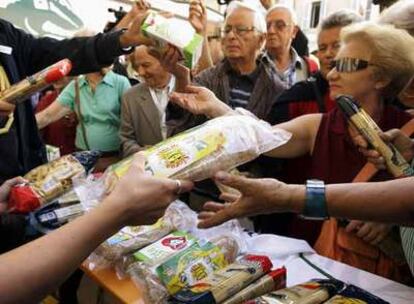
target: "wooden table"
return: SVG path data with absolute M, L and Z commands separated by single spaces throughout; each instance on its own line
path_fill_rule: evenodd
M 95 271 L 91 271 L 86 267 L 82 266 L 81 268 L 83 272 L 96 282 L 100 286 L 111 294 L 122 303 L 135 304 L 145 304 L 142 293 L 134 284 L 130 279 L 119 280 L 114 270 L 112 269 L 107 269 Z

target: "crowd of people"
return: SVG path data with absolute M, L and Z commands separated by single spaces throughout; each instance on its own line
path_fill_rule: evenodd
M 60 41 L 48 38 L 35 38 L 0 18 L 0 43 L 12 50 L 0 53 L 0 89 L 4 90 L 20 80 L 63 58 L 69 58 L 73 63 L 72 75 L 44 92 L 36 107 L 29 101 L 18 104 L 12 109 L 0 102 L 0 127 L 12 126 L 0 134 L 0 242 L 0 303 L 14 303 L 41 298 L 60 284 L 96 246 L 123 226 L 152 223 L 161 216 L 169 203 L 179 196 L 199 213 L 199 226 L 205 228 L 217 225 L 233 218 L 251 217 L 255 231 L 305 239 L 319 254 L 408 285 L 414 285 L 414 231 L 410 226 L 414 224 L 413 177 L 396 180 L 386 169 L 384 157 L 374 150 L 350 123 L 336 104 L 336 98 L 342 95 L 351 95 L 381 128 L 383 140 L 394 144 L 410 164 L 414 158 L 414 141 L 400 129 L 413 119 L 414 61 L 414 7 L 412 1 L 401 0 L 381 13 L 380 20 L 368 23 L 356 12 L 345 10 L 336 11 L 322 19 L 318 27 L 316 56 L 297 46 L 299 36 L 304 34 L 298 26 L 296 13 L 290 6 L 263 1 L 262 11 L 247 1 L 230 1 L 220 31 L 220 53 L 213 54 L 207 31 L 207 10 L 202 0 L 191 0 L 188 20 L 196 32 L 204 37 L 201 58 L 192 70 L 182 65 L 180 52 L 172 45 L 161 51 L 141 31 L 140 26 L 150 7 L 146 1 L 139 0 L 115 28 L 104 33 L 81 32 L 73 38 Z M 134 155 L 133 165 L 117 186 L 96 209 L 46 236 L 25 244 L 24 225 L 21 216 L 7 212 L 7 199 L 11 186 L 22 182 L 21 176 L 46 161 L 44 143 L 58 146 L 62 154 L 83 150 L 97 150 L 103 153 L 95 168 L 97 173 L 123 158 Z M 211 180 L 194 184 L 187 181 L 154 178 L 144 174 L 144 157 L 141 151 L 185 130 L 222 115 L 237 115 L 239 106 L 277 128 L 284 129 L 292 134 L 291 141 L 240 167 L 242 177 L 219 171 Z M 375 165 L 379 172 L 365 183 L 352 183 L 368 161 Z M 220 193 L 215 182 L 237 189 L 242 195 Z M 219 196 L 222 202 L 211 202 L 209 198 Z M 42 258 L 46 251 L 49 259 Z

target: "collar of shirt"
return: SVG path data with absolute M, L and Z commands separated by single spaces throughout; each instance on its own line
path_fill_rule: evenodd
M 100 83 L 104 83 L 112 87 L 116 86 L 115 85 L 115 76 L 114 72 L 110 71 L 108 71 L 100 82 Z M 85 75 L 83 75 L 79 77 L 79 87 L 83 87 L 84 85 L 88 85 L 88 82 Z
M 305 66 L 305 62 L 297 53 L 294 48 L 291 48 L 291 60 L 286 70 L 282 71 L 278 70 L 275 64 L 272 56 L 266 51 L 263 57 L 265 61 L 271 62 L 272 67 L 281 80 L 286 83 L 289 88 L 297 81 L 298 77 L 297 73 L 303 73 Z M 307 75 L 299 75 L 299 80 L 305 79 Z
M 167 135 L 166 116 L 166 109 L 168 105 L 169 98 L 169 94 L 175 89 L 175 78 L 172 74 L 169 82 L 167 86 L 161 89 L 153 88 L 148 87 L 150 94 L 157 109 L 159 114 L 160 120 L 160 126 L 162 135 L 164 139 L 165 139 Z
M 227 58 L 223 59 L 223 68 L 225 73 L 232 76 L 239 77 L 246 77 L 250 80 L 255 82 L 257 79 L 260 72 L 261 66 L 261 57 L 259 56 L 256 60 L 256 67 L 254 71 L 248 74 L 242 74 L 234 69 L 233 68 Z
M 300 69 L 301 70 L 303 69 L 305 64 L 304 60 L 300 57 L 294 48 L 291 48 L 291 61 L 287 70 L 289 70 L 292 66 L 296 69 Z M 282 76 L 284 72 L 279 71 L 276 66 L 274 62 L 274 57 L 266 51 L 262 54 L 262 60 L 271 65 L 275 70 L 278 74 Z
M 160 115 L 160 117 L 163 117 L 166 108 L 168 104 L 168 99 L 169 101 L 168 95 L 174 90 L 175 86 L 175 78 L 172 74 L 169 82 L 166 87 L 160 89 L 148 87 L 149 90 L 152 98 L 159 111 Z

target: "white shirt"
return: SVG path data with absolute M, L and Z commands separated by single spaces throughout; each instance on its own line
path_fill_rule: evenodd
M 169 82 L 167 86 L 161 89 L 154 88 L 148 87 L 152 98 L 154 102 L 154 103 L 158 110 L 160 119 L 160 126 L 163 139 L 165 139 L 167 136 L 166 113 L 166 109 L 168 105 L 169 99 L 169 95 L 175 88 L 175 77 L 172 75 Z

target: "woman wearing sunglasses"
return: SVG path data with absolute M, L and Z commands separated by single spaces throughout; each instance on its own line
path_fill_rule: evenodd
M 408 82 L 414 73 L 414 39 L 404 31 L 387 26 L 368 23 L 352 25 L 343 29 L 341 35 L 341 46 L 328 77 L 332 99 L 342 94 L 352 95 L 383 130 L 399 128 L 411 118 L 406 113 L 387 104 L 388 99 L 395 98 Z M 293 135 L 291 140 L 285 145 L 269 152 L 268 156 L 282 158 L 293 158 L 307 154 L 311 155 L 311 171 L 309 178 L 322 180 L 328 183 L 350 183 L 367 161 L 354 144 L 352 138 L 358 133 L 353 130 L 340 110 L 336 108 L 329 113 L 305 115 L 275 126 L 290 131 Z M 361 222 L 342 223 L 336 222 L 343 233 L 340 246 L 326 243 L 329 238 L 322 234 L 333 232 L 324 229 L 320 238 L 322 245 L 319 252 L 349 264 L 386 277 L 397 280 L 402 278 L 399 268 L 400 263 L 393 260 L 378 247 L 390 232 L 393 227 L 379 223 Z M 173 98 L 175 102 L 192 112 L 214 117 L 226 114 L 232 110 L 221 102 L 210 92 L 203 88 L 188 87 L 188 94 L 174 94 Z M 384 180 L 392 177 L 383 171 L 373 180 Z M 310 183 L 309 189 L 313 188 Z

